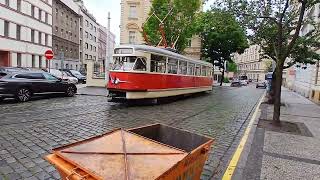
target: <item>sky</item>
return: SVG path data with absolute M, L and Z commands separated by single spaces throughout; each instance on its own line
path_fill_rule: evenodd
M 113 32 L 116 36 L 116 43 L 119 44 L 120 40 L 120 27 L 119 29 L 120 21 L 121 9 L 120 4 L 121 0 L 84 0 L 84 3 L 89 12 L 95 16 L 98 22 L 98 23 L 106 27 L 108 26 L 108 21 L 107 16 L 108 18 L 108 12 L 110 12 L 111 16 L 111 21 L 110 26 L 111 32 Z M 204 10 L 210 9 L 210 5 L 215 1 L 213 0 L 208 0 L 207 4 L 204 6 Z

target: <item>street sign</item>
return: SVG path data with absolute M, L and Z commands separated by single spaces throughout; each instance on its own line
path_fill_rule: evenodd
M 49 60 L 53 59 L 54 55 L 52 50 L 48 50 L 45 52 L 45 56 L 47 60 Z

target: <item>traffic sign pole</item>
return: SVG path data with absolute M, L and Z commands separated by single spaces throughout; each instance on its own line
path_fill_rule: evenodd
M 53 59 L 54 55 L 53 51 L 51 50 L 47 50 L 45 53 L 46 61 L 48 62 L 49 74 L 50 72 L 51 66 L 50 68 L 51 64 L 50 66 L 51 63 L 50 60 Z

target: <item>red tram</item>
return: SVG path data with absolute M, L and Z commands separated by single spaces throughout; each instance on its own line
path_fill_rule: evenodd
M 109 75 L 109 81 L 107 85 L 107 88 L 111 97 L 115 98 L 138 99 L 145 99 L 167 97 L 200 92 L 207 91 L 212 91 L 212 85 L 213 81 L 212 74 L 213 67 L 211 63 L 198 60 L 193 60 L 184 56 L 165 49 L 142 45 L 127 45 L 115 48 L 113 58 L 113 65 Z

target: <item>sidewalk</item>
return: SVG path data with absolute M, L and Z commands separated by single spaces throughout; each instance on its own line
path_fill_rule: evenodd
M 245 145 L 235 172 L 232 177 L 232 179 L 303 179 L 320 179 L 320 107 L 307 99 L 293 92 L 283 88 L 282 97 L 282 102 L 286 104 L 286 106 L 281 107 L 281 122 L 285 121 L 295 123 L 297 128 L 301 132 L 283 132 L 265 127 L 261 127 L 261 122 L 265 122 L 272 119 L 273 105 L 261 104 L 260 109 L 260 118 L 256 118 L 253 128 Z
M 77 85 L 78 90 L 77 91 L 77 95 L 81 95 L 98 96 L 107 96 L 108 94 L 108 92 L 106 88 L 104 87 L 92 87 L 84 85 Z

